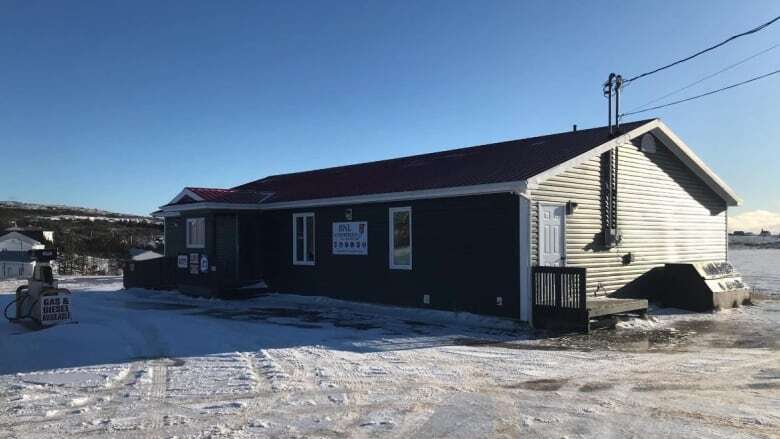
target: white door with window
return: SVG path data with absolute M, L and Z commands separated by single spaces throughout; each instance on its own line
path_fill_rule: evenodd
M 565 207 L 562 205 L 551 205 L 541 204 L 539 208 L 539 266 L 565 266 Z

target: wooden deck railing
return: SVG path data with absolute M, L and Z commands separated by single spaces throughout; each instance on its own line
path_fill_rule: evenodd
M 570 267 L 542 267 L 538 266 L 532 268 L 532 287 L 533 323 L 536 328 L 551 329 L 583 329 L 587 330 L 588 318 L 586 300 L 586 269 Z

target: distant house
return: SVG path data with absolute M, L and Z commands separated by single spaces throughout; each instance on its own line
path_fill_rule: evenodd
M 660 285 L 644 282 L 645 275 L 669 262 L 727 261 L 727 209 L 740 203 L 734 192 L 662 121 L 655 119 L 624 124 L 620 133 L 612 136 L 607 127 L 596 128 L 354 165 L 272 176 L 227 189 L 187 187 L 153 214 L 165 220 L 165 254 L 171 259 L 178 289 L 204 295 L 264 280 L 273 291 L 321 295 L 353 300 L 470 311 L 529 320 L 532 312 L 533 274 L 544 268 L 573 267 L 587 270 L 586 290 L 590 294 L 638 291 L 648 295 Z
M 0 250 L 0 279 L 27 278 L 32 276 L 33 270 L 35 263 L 27 251 L 14 251 Z
M 35 239 L 27 234 L 20 231 L 10 231 L 0 236 L 0 251 L 21 251 L 25 252 L 34 249 L 40 249 L 45 248 L 45 242 L 43 238 L 39 239 Z
M 24 278 L 32 276 L 32 272 L 35 264 L 28 254 L 29 250 L 42 249 L 53 240 L 53 232 L 34 229 L 32 230 L 15 227 L 7 229 L 4 234 L 0 235 L 0 279 L 15 278 Z

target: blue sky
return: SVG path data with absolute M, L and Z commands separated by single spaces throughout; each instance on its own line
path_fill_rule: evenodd
M 607 106 L 600 87 L 611 70 L 630 76 L 670 62 L 779 15 L 780 3 L 773 1 L 659 1 L 649 2 L 449 1 L 163 2 L 121 1 L 35 2 L 5 2 L 0 17 L 0 161 L 0 199 L 81 205 L 131 213 L 149 213 L 186 186 L 228 187 L 271 174 L 373 160 L 510 139 L 605 124 Z M 780 75 L 725 93 L 644 115 L 662 117 L 745 201 L 731 216 L 754 211 L 780 212 Z M 780 22 L 764 31 L 634 84 L 624 92 L 623 108 L 635 107 L 780 42 Z M 780 47 L 675 96 L 684 97 L 780 68 Z

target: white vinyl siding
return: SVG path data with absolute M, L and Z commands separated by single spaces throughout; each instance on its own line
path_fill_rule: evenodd
M 293 265 L 315 265 L 315 220 L 314 213 L 300 213 L 298 214 L 293 214 Z
M 205 248 L 205 218 L 188 218 L 186 222 L 186 242 L 187 248 Z
M 411 207 L 389 208 L 389 265 L 391 269 L 402 269 L 411 270 L 412 266 L 412 214 Z
M 532 265 L 539 265 L 540 244 L 538 240 L 539 202 L 566 204 L 569 200 L 578 203 L 577 209 L 566 217 L 566 266 L 587 268 L 587 286 L 589 293 L 596 291 L 610 293 L 623 287 L 651 269 L 675 262 L 712 261 L 726 261 L 727 236 L 726 231 L 726 203 L 696 176 L 661 142 L 657 141 L 655 153 L 642 152 L 640 145 L 629 143 L 618 147 L 617 225 L 623 240 L 614 248 L 604 248 L 602 234 L 602 210 L 601 159 L 597 157 L 574 167 L 541 183 L 531 194 Z M 635 261 L 627 264 L 622 260 L 630 252 Z

